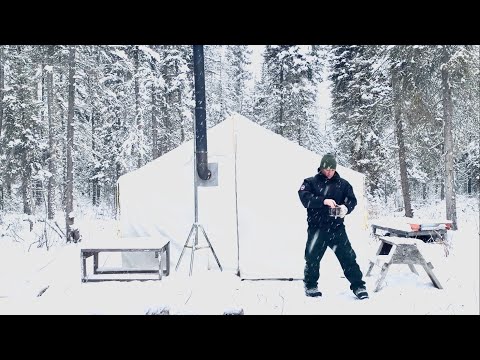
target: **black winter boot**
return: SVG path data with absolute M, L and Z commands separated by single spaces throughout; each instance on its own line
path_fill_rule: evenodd
M 318 287 L 315 287 L 311 288 L 306 288 L 305 291 L 305 295 L 309 297 L 321 297 L 322 295 L 322 294 L 318 289 Z
M 353 291 L 357 298 L 361 300 L 370 298 L 369 297 L 368 292 L 367 292 L 365 287 L 359 287 Z

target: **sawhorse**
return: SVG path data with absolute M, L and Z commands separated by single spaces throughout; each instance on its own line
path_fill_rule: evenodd
M 366 275 L 369 277 L 374 265 L 381 265 L 381 272 L 375 286 L 374 292 L 379 291 L 382 283 L 385 278 L 391 264 L 407 264 L 412 272 L 419 275 L 414 266 L 415 265 L 421 265 L 427 273 L 433 284 L 437 289 L 443 289 L 439 281 L 432 271 L 433 265 L 429 262 L 427 263 L 417 247 L 417 241 L 422 241 L 408 238 L 392 237 L 379 237 L 381 243 L 377 252 L 375 261 L 370 261 L 370 265 Z

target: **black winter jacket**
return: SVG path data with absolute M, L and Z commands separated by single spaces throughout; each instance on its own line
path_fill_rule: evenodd
M 357 204 L 357 200 L 354 194 L 351 184 L 346 180 L 340 177 L 337 171 L 330 180 L 320 172 L 312 177 L 305 179 L 298 192 L 301 201 L 303 205 L 307 210 L 307 220 L 308 226 L 318 228 L 324 230 L 333 229 L 344 226 L 344 218 L 329 217 L 329 207 L 323 204 L 325 199 L 333 199 L 339 205 L 345 205 L 348 209 L 348 214 L 352 212 Z

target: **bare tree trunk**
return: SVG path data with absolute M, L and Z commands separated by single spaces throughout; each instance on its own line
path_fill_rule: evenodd
M 116 184 L 118 180 L 121 175 L 122 175 L 124 170 L 120 161 L 119 157 L 121 144 L 117 141 L 116 144 L 116 149 L 115 168 L 115 182 Z M 126 117 L 124 114 L 122 117 L 118 116 L 115 125 L 116 131 L 121 131 L 124 126 L 123 124 L 125 124 Z M 123 113 L 123 109 L 118 109 L 120 110 L 118 111 L 122 110 Z M 122 125 L 122 121 L 123 119 L 123 123 Z
M 158 131 L 157 116 L 156 95 L 156 89 L 154 84 L 152 82 L 151 89 L 151 104 L 152 120 L 151 124 L 152 128 L 152 159 L 156 159 L 159 155 L 158 150 Z
M 64 104 L 60 97 L 55 97 L 55 93 L 53 98 L 56 98 L 56 109 L 58 109 L 58 115 L 59 123 L 58 125 L 59 129 L 65 129 L 65 124 L 66 119 L 65 114 Z M 61 201 L 61 208 L 66 210 L 66 173 L 67 172 L 63 171 L 61 183 L 61 187 L 60 191 L 61 195 L 60 197 Z M 66 160 L 64 155 L 66 154 L 66 142 L 61 140 L 60 146 L 59 153 L 62 154 L 61 159 L 61 167 L 66 169 Z M 61 66 L 58 71 L 59 75 L 59 79 L 58 83 L 63 85 L 64 81 L 64 72 Z M 63 64 L 63 52 L 58 50 L 58 57 L 56 60 L 58 64 Z
M 361 160 L 365 157 L 362 153 L 362 143 L 364 142 L 361 131 L 360 133 L 358 130 L 352 147 L 351 155 L 350 157 L 353 165 L 352 168 L 357 171 L 363 173 L 365 173 L 364 165 L 363 167 Z
M 406 161 L 406 151 L 404 141 L 403 127 L 401 118 L 402 110 L 402 103 L 403 85 L 400 83 L 403 82 L 402 76 L 397 69 L 392 69 L 392 84 L 393 94 L 394 110 L 395 132 L 399 149 L 399 156 L 400 174 L 403 198 L 404 199 L 405 215 L 407 217 L 413 217 L 413 211 L 411 205 L 410 193 Z
M 23 207 L 23 212 L 28 215 L 32 214 L 33 207 L 31 183 L 32 166 L 33 160 L 32 161 L 33 153 L 28 146 L 24 146 L 21 150 L 21 187 Z M 26 104 L 33 100 L 31 95 L 24 76 L 24 72 L 26 71 L 26 64 L 22 62 L 19 66 L 18 72 L 21 84 L 18 90 L 18 100 L 20 104 Z M 33 133 L 31 118 L 28 117 L 26 106 L 21 106 L 20 112 L 17 116 L 16 122 L 22 126 L 26 131 L 28 128 L 28 132 Z M 28 142 L 25 131 L 21 136 L 21 140 L 25 143 Z M 22 46 L 16 47 L 19 55 L 22 51 Z M 12 156 L 13 154 L 13 148 L 12 150 Z
M 101 186 L 97 178 L 96 180 L 96 191 L 97 195 L 96 193 L 97 204 L 100 204 L 101 194 Z
M 301 122 L 300 117 L 298 117 L 297 126 L 297 141 L 300 146 L 302 146 L 301 139 L 301 133 L 302 135 L 301 128 Z
M 180 112 L 181 119 L 180 124 L 180 143 L 182 144 L 184 143 L 186 139 L 186 135 L 185 124 L 184 118 L 181 109 Z M 182 95 L 180 91 L 179 94 L 179 105 L 182 109 L 183 106 L 182 101 Z
M 22 162 L 23 166 L 22 177 L 22 183 L 21 187 L 22 191 L 23 209 L 24 214 L 31 215 L 32 213 L 32 200 L 31 196 L 32 192 L 31 185 L 31 168 L 27 158 L 28 158 L 27 152 L 24 150 L 22 153 Z
M 225 119 L 227 113 L 225 95 L 224 97 L 223 70 L 224 66 L 222 49 L 221 51 L 220 49 L 220 65 L 218 83 L 219 81 L 219 91 L 220 107 L 221 119 L 219 119 L 219 123 L 220 122 Z
M 180 127 L 181 139 L 181 143 L 183 143 L 185 139 L 184 114 L 183 116 L 182 107 L 183 109 L 182 102 L 182 89 L 178 88 L 176 92 L 177 93 L 176 102 L 177 100 L 177 105 L 176 107 L 178 112 Z M 179 68 L 177 63 L 175 63 L 175 73 L 177 77 L 181 74 L 180 73 Z M 178 145 L 178 144 L 173 143 L 173 146 Z M 173 138 L 172 141 L 170 142 L 173 142 Z
M 69 66 L 68 97 L 67 135 L 66 148 L 66 161 L 67 163 L 66 172 L 66 232 L 67 242 L 72 241 L 77 242 L 79 238 L 78 231 L 73 228 L 74 223 L 73 206 L 73 160 L 72 156 L 74 143 L 74 115 L 75 93 L 75 46 L 69 46 L 69 57 L 68 62 Z
M 55 50 L 54 45 L 50 45 L 48 49 L 48 61 L 49 69 L 47 75 L 47 105 L 48 127 L 49 148 L 48 165 L 50 176 L 48 180 L 47 191 L 47 211 L 48 219 L 52 220 L 55 215 L 55 181 L 56 177 L 55 160 L 54 124 L 53 119 L 53 59 Z
M 99 172 L 101 171 L 98 165 L 100 160 L 99 151 L 97 135 L 97 127 L 101 126 L 102 116 L 100 111 L 97 110 L 97 106 L 94 100 L 96 93 L 92 86 L 99 83 L 98 75 L 99 73 L 97 69 L 101 68 L 100 52 L 97 46 L 94 47 L 94 52 L 96 68 L 89 71 L 89 95 L 91 110 L 91 145 L 94 161 L 92 187 L 92 203 L 95 207 L 100 204 L 101 186 L 98 176 Z
M 183 143 L 185 142 L 186 136 L 184 123 L 182 120 L 181 127 L 180 133 L 181 133 L 180 139 L 180 143 L 184 144 Z
M 98 185 L 99 187 L 97 175 L 98 173 L 97 164 L 96 166 L 97 161 L 96 162 L 95 160 L 95 165 L 93 170 L 92 191 L 92 203 L 94 206 L 98 205 Z M 91 131 L 92 135 L 91 140 L 91 145 L 93 157 L 96 160 L 97 160 L 96 149 L 95 139 L 96 133 L 95 135 L 96 129 L 96 122 L 95 117 L 96 115 L 94 110 L 92 108 L 91 119 Z
M 97 155 L 98 151 L 96 144 L 96 132 L 97 124 L 99 120 L 99 114 L 94 110 L 92 109 L 91 118 L 92 145 L 91 143 L 93 156 L 95 160 L 95 165 L 93 170 L 92 191 L 92 204 L 96 206 L 100 205 L 101 186 L 98 177 L 100 170 L 97 165 L 99 160 L 99 156 Z
M 4 109 L 3 111 L 4 105 L 3 106 L 4 90 L 4 47 L 0 45 L 0 142 L 1 140 L 2 131 L 3 125 L 3 115 Z M 3 183 L 4 182 L 0 182 L 0 209 L 3 209 L 4 198 Z M 2 151 L 0 149 L 0 156 Z
M 442 80 L 442 101 L 444 117 L 444 133 L 445 165 L 446 177 L 445 181 L 446 211 L 446 217 L 453 222 L 452 227 L 453 230 L 457 230 L 456 199 L 454 184 L 455 184 L 454 173 L 453 142 L 452 128 L 453 108 L 452 93 L 449 81 L 449 73 L 447 64 L 450 58 L 445 45 L 443 51 L 441 72 Z
M 182 93 L 180 89 L 178 91 L 178 108 L 177 106 L 180 124 L 181 139 L 181 143 L 185 142 L 184 141 L 185 136 L 184 131 L 184 116 L 182 112 Z
M 135 145 L 137 146 L 136 152 L 137 158 L 137 168 L 140 168 L 142 165 L 142 157 L 140 149 L 142 145 L 140 144 L 141 134 L 143 130 L 143 121 L 141 120 L 140 107 L 139 71 L 139 51 L 138 46 L 135 46 L 134 51 L 134 81 L 135 103 L 135 115 L 136 125 L 139 143 Z
M 0 139 L 1 139 L 3 124 L 3 114 L 4 110 L 3 107 L 4 107 L 3 103 L 4 93 L 4 50 L 3 46 L 0 46 Z
M 280 72 L 280 92 L 281 90 L 280 98 L 280 105 L 279 124 L 280 124 L 279 128 L 277 132 L 278 134 L 283 136 L 283 131 L 284 127 L 282 126 L 284 119 L 283 120 L 284 112 L 284 94 L 283 90 L 284 82 L 283 63 L 283 60 L 281 65 Z
M 160 155 L 162 155 L 169 151 L 172 147 L 171 138 L 171 134 L 173 126 L 172 122 L 170 120 L 171 113 L 165 106 L 165 110 L 163 114 L 163 142 L 162 140 Z
M 39 104 L 42 104 L 38 108 L 38 118 L 40 119 L 40 123 L 44 125 L 45 119 L 44 120 L 45 112 L 45 65 L 44 60 L 42 55 L 41 63 L 37 65 L 40 76 L 37 85 L 37 99 Z M 35 179 L 33 182 L 33 189 L 34 205 L 39 206 L 44 199 L 44 185 L 43 181 L 39 179 Z M 43 126 L 34 126 L 33 130 L 38 134 L 39 138 L 44 139 Z M 43 164 L 45 160 L 43 154 L 34 154 L 34 162 L 37 162 Z

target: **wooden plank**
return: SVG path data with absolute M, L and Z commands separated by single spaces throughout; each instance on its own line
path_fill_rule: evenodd
M 96 282 L 115 281 L 123 282 L 138 281 L 158 281 L 158 278 L 117 278 L 119 279 L 111 278 L 88 278 L 83 282 Z
M 444 238 L 446 233 L 446 229 L 437 229 L 427 230 L 411 231 L 411 229 L 407 229 L 405 225 L 403 229 L 392 227 L 372 224 L 373 234 L 376 234 L 376 230 L 378 229 L 389 232 L 391 234 L 398 237 L 415 238 L 421 236 L 428 236 L 434 239 L 439 238 Z M 385 236 L 384 234 L 380 236 Z
M 92 248 L 82 249 L 82 251 L 93 254 L 99 252 L 149 252 L 158 251 L 162 250 L 163 247 L 128 247 L 128 246 L 123 248 L 121 247 L 110 247 L 96 248 Z
M 163 237 L 150 236 L 148 237 L 130 237 L 106 239 L 91 239 L 82 243 L 82 250 L 85 251 L 103 250 L 120 251 L 129 251 L 142 250 L 146 249 L 151 250 L 161 249 L 169 243 L 170 239 Z
M 147 274 L 152 273 L 156 274 L 159 271 L 156 269 L 145 269 L 119 268 L 115 268 L 103 267 L 97 269 L 96 274 L 127 274 L 136 273 L 140 274 L 143 273 Z
M 406 264 L 410 263 L 415 264 L 423 264 L 424 260 L 421 254 L 418 250 L 415 245 L 408 245 L 402 244 L 398 245 L 397 249 L 394 254 L 392 258 L 392 263 L 397 264 Z
M 408 233 L 408 231 L 407 230 L 403 230 L 396 228 L 389 227 L 377 225 L 372 225 L 373 231 L 375 233 L 377 229 L 387 231 L 394 234 L 398 234 L 406 236 Z
M 422 240 L 413 238 L 409 238 L 392 236 L 387 236 L 389 237 L 381 237 L 381 240 L 389 244 L 394 245 L 412 245 L 423 244 Z

